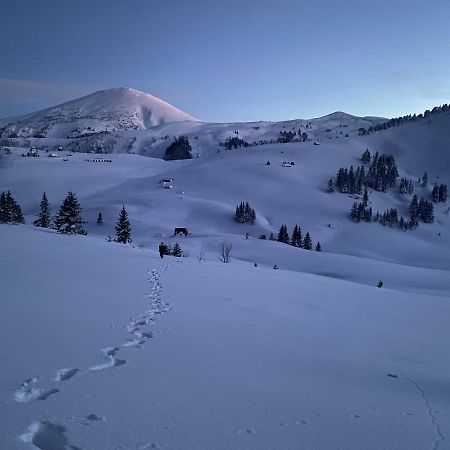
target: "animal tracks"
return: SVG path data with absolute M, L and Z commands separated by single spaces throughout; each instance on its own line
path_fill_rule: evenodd
M 154 332 L 142 329 L 154 324 L 159 316 L 172 310 L 170 303 L 164 302 L 161 296 L 162 288 L 160 281 L 160 272 L 167 269 L 167 265 L 157 269 L 149 269 L 149 277 L 150 291 L 145 296 L 150 302 L 150 308 L 136 318 L 130 318 L 128 324 L 124 326 L 130 335 L 121 345 L 106 347 L 100 350 L 106 362 L 91 366 L 83 370 L 76 368 L 65 368 L 57 370 L 55 375 L 50 378 L 33 377 L 22 382 L 14 392 L 14 400 L 20 403 L 27 403 L 37 401 L 43 401 L 60 392 L 58 388 L 46 385 L 53 383 L 67 382 L 76 378 L 81 375 L 85 375 L 119 367 L 127 363 L 126 359 L 118 358 L 116 354 L 131 348 L 142 348 L 148 341 L 154 337 Z M 66 429 L 63 425 L 54 424 L 47 421 L 34 422 L 29 426 L 28 431 L 18 438 L 24 442 L 33 444 L 37 448 L 43 450 L 63 450 L 68 449 L 77 450 L 78 448 L 69 444 L 65 435 Z M 83 425 L 92 422 L 105 420 L 105 418 L 91 413 L 83 419 Z
M 438 450 L 441 444 L 445 439 L 445 437 L 435 414 L 439 412 L 433 408 L 423 388 L 417 382 L 412 379 L 400 376 L 396 374 L 388 373 L 387 376 L 393 378 L 402 379 L 411 385 L 412 385 L 419 395 L 424 405 L 426 413 L 429 417 L 434 430 L 435 435 L 435 439 L 432 445 L 432 450 Z M 412 413 L 405 413 L 408 415 L 412 415 Z

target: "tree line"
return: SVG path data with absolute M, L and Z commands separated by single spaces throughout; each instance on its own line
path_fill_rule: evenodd
M 381 123 L 376 125 L 371 126 L 367 128 L 359 128 L 359 135 L 367 135 L 377 131 L 384 130 L 389 128 L 394 127 L 410 122 L 414 122 L 418 120 L 429 118 L 433 114 L 450 111 L 450 105 L 444 104 L 433 108 L 431 110 L 427 109 L 423 114 L 421 113 L 417 115 L 415 114 L 411 114 L 395 118 L 392 118 L 387 121 Z

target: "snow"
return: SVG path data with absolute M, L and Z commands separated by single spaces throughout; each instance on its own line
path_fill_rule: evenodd
M 136 134 L 139 145 L 152 135 L 191 133 L 191 141 L 200 158 L 171 162 L 132 154 L 112 153 L 102 157 L 112 162 L 95 162 L 92 154 L 76 153 L 66 161 L 40 152 L 40 158 L 22 158 L 22 148 L 11 148 L 12 154 L 0 157 L 0 192 L 9 189 L 22 207 L 28 224 L 34 220 L 44 190 L 54 214 L 69 190 L 75 191 L 83 209 L 88 236 L 66 236 L 27 225 L 0 225 L 1 325 L 0 374 L 1 448 L 54 450 L 73 449 L 297 449 L 447 449 L 450 429 L 447 385 L 450 299 L 450 221 L 446 204 L 435 204 L 436 222 L 406 233 L 376 224 L 353 224 L 347 216 L 355 196 L 326 192 L 327 181 L 342 166 L 357 165 L 364 149 L 394 154 L 401 175 L 417 180 L 427 170 L 431 187 L 414 186 L 418 196 L 429 196 L 434 181 L 449 184 L 448 114 L 433 115 L 430 119 L 365 136 L 355 136 L 361 123 L 379 120 L 336 113 L 311 122 L 311 142 L 273 144 L 217 153 L 217 143 L 239 127 L 239 136 L 277 136 L 287 123 L 213 124 L 184 121 L 136 131 L 123 131 L 121 136 Z M 258 237 L 277 232 L 281 224 L 300 225 L 304 234 L 310 231 L 314 244 L 320 240 L 323 252 L 309 252 Z M 108 242 L 121 206 L 125 204 L 132 226 L 133 246 Z M 394 192 L 369 194 L 374 210 L 396 207 L 405 215 L 411 197 Z M 256 212 L 256 225 L 236 224 L 232 219 L 236 204 L 247 200 Z M 160 259 L 157 249 L 160 242 L 179 243 L 186 257 Z M 225 240 L 233 245 L 230 264 L 218 261 L 218 245 Z M 191 235 L 172 237 L 174 227 L 187 227 Z M 148 154 L 160 154 L 167 140 L 162 138 Z M 327 139 L 327 134 L 339 133 L 343 127 L 351 136 Z M 172 178 L 173 189 L 165 189 L 159 180 Z M 204 262 L 196 259 L 202 248 L 206 250 Z M 282 167 L 283 161 L 295 161 L 293 168 Z M 105 225 L 95 224 L 100 211 Z M 375 287 L 380 278 L 385 286 Z
M 417 449 L 431 448 L 450 432 L 444 375 L 449 369 L 448 358 L 444 358 L 448 341 L 448 299 L 431 295 L 421 295 L 371 286 L 321 276 L 257 267 L 237 260 L 229 264 L 216 263 L 213 257 L 199 264 L 194 258 L 160 259 L 155 251 L 132 248 L 89 237 L 66 237 L 24 226 L 2 226 L 0 235 L 3 253 L 1 268 L 6 302 L 1 302 L 2 338 L 2 363 L 9 368 L 1 373 L 2 432 L 0 444 L 2 448 L 28 448 L 26 442 L 44 450 L 74 447 L 86 449 L 137 448 L 303 448 L 358 449 L 400 448 Z
M 20 117 L 2 119 L 0 125 L 7 125 L 9 130 L 18 131 L 20 135 L 28 135 L 32 136 L 37 132 L 50 138 L 64 138 L 68 135 L 78 136 L 84 133 L 126 129 L 144 129 L 171 122 L 190 121 L 196 121 L 197 119 L 154 96 L 129 88 L 122 87 L 98 91 L 84 97 L 64 103 L 60 105 Z M 78 130 L 75 134 L 74 130 Z

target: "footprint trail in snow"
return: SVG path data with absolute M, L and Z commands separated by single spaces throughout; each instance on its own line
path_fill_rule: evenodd
M 145 296 L 150 302 L 149 309 L 136 318 L 131 318 L 125 328 L 131 336 L 118 346 L 113 346 L 100 349 L 106 362 L 94 365 L 86 369 L 68 368 L 59 369 L 53 377 L 45 378 L 34 377 L 21 382 L 14 393 L 14 400 L 20 403 L 26 403 L 46 400 L 53 395 L 59 393 L 60 389 L 47 385 L 55 382 L 60 383 L 75 379 L 80 375 L 84 375 L 118 367 L 127 363 L 126 359 L 116 358 L 117 353 L 130 348 L 143 348 L 144 344 L 154 336 L 153 332 L 142 329 L 155 323 L 159 316 L 168 312 L 172 309 L 169 303 L 164 301 L 161 296 L 162 288 L 160 281 L 160 272 L 167 270 L 167 264 L 159 268 L 149 270 L 149 275 L 150 292 Z M 28 429 L 27 433 L 19 437 L 22 441 L 34 444 L 38 448 L 44 450 L 68 448 L 78 448 L 70 445 L 67 448 L 67 441 L 64 434 L 66 428 L 61 425 L 56 425 L 49 422 L 34 422 Z

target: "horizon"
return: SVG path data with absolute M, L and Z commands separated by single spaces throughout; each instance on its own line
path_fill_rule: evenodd
M 356 115 L 349 111 L 337 110 L 329 112 L 319 116 L 296 117 L 278 120 L 266 119 L 261 119 L 223 122 L 202 120 L 202 119 L 194 116 L 200 123 L 236 123 L 271 122 L 288 122 L 294 120 L 311 120 L 323 118 L 335 114 L 341 113 L 356 117 L 367 118 L 372 118 L 389 119 L 416 114 L 417 115 L 422 114 L 427 110 L 431 110 L 435 107 L 439 107 L 447 102 L 434 105 L 430 105 L 421 111 L 415 111 L 400 115 L 388 117 L 386 116 L 380 116 L 372 114 Z M 14 119 L 18 118 L 50 109 L 90 96 L 99 92 L 123 89 L 129 89 L 148 95 L 150 95 L 178 109 L 180 109 L 175 105 L 168 102 L 164 99 L 156 96 L 151 93 L 142 91 L 129 86 L 117 86 L 113 87 L 100 89 L 88 93 L 75 98 L 71 98 L 62 102 L 55 104 L 36 110 L 30 111 L 12 116 L 0 117 L 0 120 L 10 119 Z M 188 114 L 190 112 L 180 110 Z
M 284 0 L 276 5 L 266 0 L 242 4 L 234 0 L 224 5 L 213 5 L 203 0 L 195 0 L 188 5 L 178 0 L 163 4 L 137 0 L 126 9 L 121 2 L 100 0 L 94 4 L 85 0 L 69 5 L 50 0 L 37 3 L 20 0 L 6 4 L 3 11 L 8 20 L 0 31 L 5 60 L 0 77 L 0 118 L 19 116 L 48 108 L 112 86 L 128 86 L 155 96 L 206 122 L 282 121 L 303 118 L 321 117 L 335 111 L 343 111 L 356 116 L 395 117 L 422 112 L 428 108 L 448 102 L 450 98 L 450 63 L 441 56 L 449 53 L 448 24 L 450 5 L 442 0 L 437 0 L 431 8 L 421 3 L 398 0 L 395 4 L 382 0 L 369 14 L 354 0 L 338 5 L 328 0 L 320 0 L 312 5 L 302 1 Z

